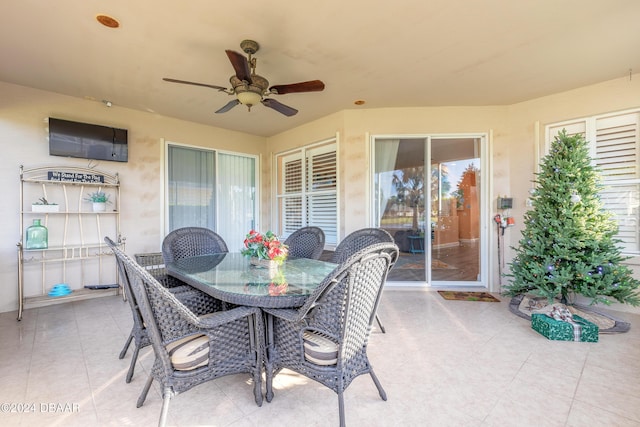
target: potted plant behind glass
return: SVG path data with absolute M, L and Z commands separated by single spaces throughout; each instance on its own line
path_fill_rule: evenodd
M 88 201 L 92 203 L 93 211 L 96 212 L 102 212 L 106 211 L 106 205 L 112 203 L 109 199 L 110 195 L 100 190 L 96 191 L 88 194 L 88 196 L 84 200 Z

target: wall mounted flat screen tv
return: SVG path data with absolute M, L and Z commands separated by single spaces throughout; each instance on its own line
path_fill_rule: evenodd
M 128 162 L 128 133 L 127 129 L 121 129 L 99 125 L 64 120 L 49 117 L 49 155 L 111 161 Z

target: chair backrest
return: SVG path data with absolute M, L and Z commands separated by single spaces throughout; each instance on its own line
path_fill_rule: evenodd
M 161 252 L 152 252 L 150 253 L 139 253 L 134 255 L 136 262 L 150 272 L 156 279 L 166 276 L 167 272 L 164 263 L 164 259 Z
M 224 253 L 228 252 L 227 246 L 222 237 L 212 230 L 202 227 L 185 227 L 171 231 L 164 239 L 162 246 L 162 252 L 164 260 L 167 263 L 180 259 L 191 256 L 203 255 L 217 253 Z
M 325 240 L 325 234 L 319 227 L 311 226 L 298 229 L 285 240 L 284 244 L 288 246 L 288 253 L 290 257 L 300 258 L 319 259 L 323 252 Z
M 128 274 L 121 259 L 116 256 L 116 261 L 117 267 L 120 277 L 120 281 L 124 291 L 124 293 L 129 304 L 132 312 L 134 325 L 134 329 L 136 332 L 144 330 L 144 325 L 135 294 L 133 293 Z M 113 250 L 119 247 L 113 240 L 105 236 L 104 240 L 112 250 Z
M 380 228 L 364 228 L 353 232 L 344 238 L 336 248 L 330 260 L 332 262 L 340 264 L 345 261 L 350 257 L 370 245 L 380 243 L 394 243 L 393 237 L 386 231 Z
M 363 350 L 366 345 L 382 291 L 389 271 L 399 254 L 398 245 L 386 242 L 367 246 L 344 261 L 330 273 L 300 309 L 299 315 L 304 318 L 307 329 L 315 330 L 338 339 L 338 359 L 344 361 L 350 359 Z
M 169 291 L 164 287 L 147 271 L 117 246 L 113 246 L 105 239 L 116 257 L 119 266 L 121 266 L 129 280 L 130 287 L 135 298 L 146 329 L 151 341 L 157 359 L 161 362 L 163 370 L 168 373 L 174 369 L 164 344 L 187 335 L 197 333 L 198 329 L 192 325 L 198 322 L 198 317 Z M 192 323 L 186 322 L 185 318 L 191 319 Z

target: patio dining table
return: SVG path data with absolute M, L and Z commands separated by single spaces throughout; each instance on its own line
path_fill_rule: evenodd
M 288 258 L 276 269 L 263 268 L 251 265 L 249 259 L 239 253 L 220 253 L 183 258 L 166 264 L 168 274 L 217 299 L 233 304 L 266 308 L 293 308 L 302 306 L 307 298 L 331 271 L 336 268 L 337 264 L 323 261 L 303 258 Z
M 302 306 L 308 297 L 339 264 L 304 258 L 288 258 L 276 269 L 263 268 L 252 265 L 246 257 L 239 253 L 222 253 L 189 257 L 167 263 L 166 267 L 169 274 L 211 296 L 227 303 L 264 308 L 294 308 Z M 273 316 L 265 312 L 265 331 L 255 330 L 256 335 L 265 339 L 265 364 L 273 353 L 274 337 Z M 273 390 L 267 389 L 266 398 L 269 403 L 273 397 Z

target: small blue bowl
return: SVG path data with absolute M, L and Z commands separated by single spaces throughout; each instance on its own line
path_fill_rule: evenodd
M 48 292 L 48 296 L 52 297 L 56 297 L 63 296 L 70 294 L 72 291 L 68 285 L 66 284 L 57 284 L 52 287 L 52 289 Z

